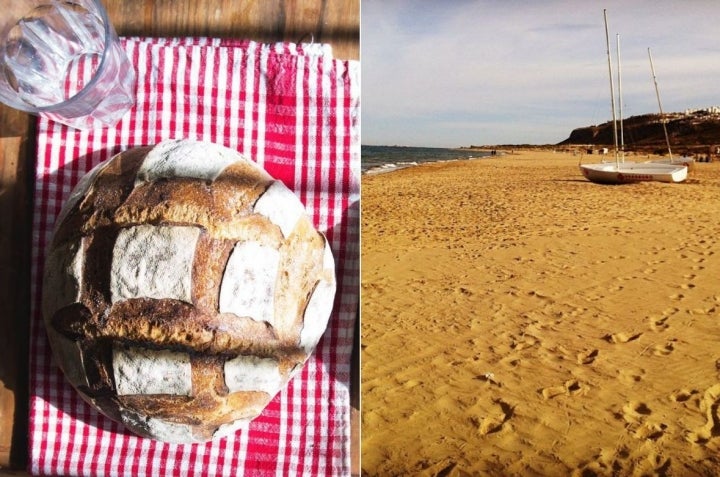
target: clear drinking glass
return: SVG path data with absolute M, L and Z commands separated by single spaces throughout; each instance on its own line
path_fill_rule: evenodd
M 135 99 L 135 71 L 120 44 L 103 5 L 97 0 L 10 0 L 3 3 L 0 15 L 0 101 L 14 108 L 49 118 L 76 128 L 85 129 L 112 126 L 133 106 Z

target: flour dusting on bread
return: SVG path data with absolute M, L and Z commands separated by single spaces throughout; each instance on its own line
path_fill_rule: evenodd
M 218 145 L 187 140 L 168 140 L 153 146 L 131 149 L 98 166 L 81 181 L 62 210 L 47 255 L 43 291 L 43 315 L 56 360 L 70 382 L 87 402 L 141 436 L 174 443 L 204 442 L 247 427 L 305 363 L 327 327 L 336 289 L 334 263 L 328 240 L 314 228 L 300 200 L 284 184 L 238 152 Z

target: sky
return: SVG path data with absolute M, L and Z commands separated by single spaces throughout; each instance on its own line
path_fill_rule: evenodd
M 616 37 L 620 35 L 621 80 L 623 117 L 659 112 L 647 48 L 651 49 L 663 112 L 720 106 L 720 3 L 716 0 L 610 0 L 603 2 L 584 0 L 363 0 L 361 7 L 362 143 L 368 145 L 391 145 L 445 147 L 508 144 L 555 144 L 567 138 L 573 129 L 609 121 L 612 116 L 603 9 L 607 9 L 614 85 L 618 93 Z

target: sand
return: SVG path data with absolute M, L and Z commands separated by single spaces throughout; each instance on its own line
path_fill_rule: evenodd
M 362 468 L 364 475 L 449 475 L 720 475 L 720 163 L 699 163 L 684 184 L 643 183 L 619 186 L 596 185 L 584 179 L 577 168 L 580 155 L 527 151 L 495 158 L 418 166 L 387 174 L 362 177 Z

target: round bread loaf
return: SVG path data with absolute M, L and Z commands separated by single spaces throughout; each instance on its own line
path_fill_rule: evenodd
M 214 144 L 183 140 L 168 140 L 151 147 L 132 148 L 99 165 L 82 178 L 61 211 L 47 256 L 43 289 L 43 315 L 55 359 L 69 381 L 91 405 L 141 436 L 174 443 L 201 442 L 226 435 L 258 415 L 308 358 L 326 328 L 335 295 L 334 261 L 326 238 L 313 227 L 297 197 L 281 182 L 235 151 Z

